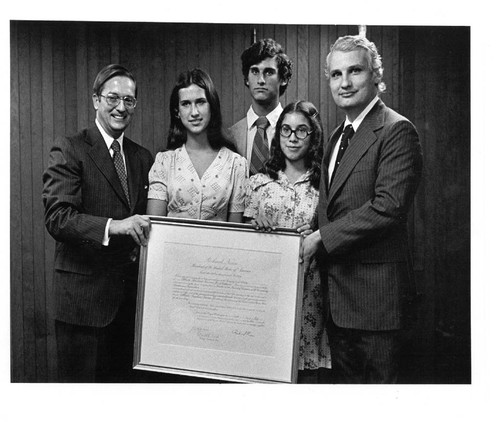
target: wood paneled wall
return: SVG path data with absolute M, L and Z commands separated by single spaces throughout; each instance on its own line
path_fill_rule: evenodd
M 416 274 L 422 296 L 417 337 L 413 353 L 422 355 L 427 363 L 416 369 L 420 374 L 421 382 L 468 383 L 471 378 L 470 354 L 471 350 L 470 269 L 470 185 L 471 175 L 470 160 L 471 138 L 470 47 L 470 27 L 419 27 L 415 28 L 403 28 L 400 32 L 401 94 L 400 111 L 414 122 L 419 132 L 424 154 L 424 175 L 414 206 L 414 233 L 413 244 Z
M 50 316 L 54 242 L 44 229 L 41 195 L 43 172 L 47 164 L 49 151 L 55 136 L 74 132 L 89 125 L 95 117 L 91 101 L 92 84 L 98 70 L 108 63 L 117 62 L 133 70 L 138 82 L 138 107 L 127 135 L 155 153 L 164 148 L 169 125 L 169 95 L 179 71 L 200 66 L 212 76 L 221 99 L 224 124 L 229 126 L 244 116 L 250 103 L 241 71 L 240 53 L 256 38 L 271 37 L 281 43 L 294 64 L 292 80 L 282 100 L 283 105 L 297 99 L 306 99 L 318 106 L 327 134 L 344 118 L 334 105 L 324 73 L 325 58 L 331 44 L 338 36 L 357 33 L 357 26 L 121 23 L 113 22 L 35 22 L 11 21 L 11 346 L 12 382 L 49 382 L 55 380 L 56 360 L 53 323 Z M 469 99 L 461 90 L 468 62 L 461 49 L 449 55 L 440 43 L 445 38 L 452 48 L 458 36 L 467 41 L 467 33 L 442 28 L 440 33 L 424 30 L 423 36 L 414 28 L 368 27 L 367 36 L 377 44 L 384 60 L 384 79 L 388 88 L 382 100 L 415 122 L 423 140 L 426 162 L 426 177 L 416 202 L 412 222 L 415 258 L 426 303 L 421 309 L 422 321 L 418 335 L 423 345 L 414 361 L 423 366 L 433 362 L 436 328 L 450 330 L 449 323 L 463 308 L 460 323 L 468 309 L 467 295 L 468 237 L 452 227 L 456 225 L 468 229 L 468 168 L 470 132 Z M 446 131 L 437 127 L 436 116 L 442 116 L 443 106 L 450 109 L 444 120 Z M 438 89 L 445 71 L 451 71 L 446 90 Z M 461 59 L 464 67 L 457 68 L 453 65 Z M 461 291 L 451 287 L 458 280 Z M 462 265 L 459 269 L 454 265 L 459 257 Z M 443 60 L 449 65 L 445 69 L 441 68 Z M 446 186 L 435 180 L 443 180 Z

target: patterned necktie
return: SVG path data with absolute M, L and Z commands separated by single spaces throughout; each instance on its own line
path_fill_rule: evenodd
M 342 158 L 348 146 L 350 140 L 355 133 L 353 129 L 352 125 L 347 125 L 344 129 L 340 143 L 340 146 L 337 155 L 335 165 L 330 181 L 330 188 L 333 183 L 334 176 Z
M 127 177 L 123 158 L 121 154 L 121 148 L 119 142 L 116 140 L 114 140 L 111 145 L 111 149 L 114 151 L 113 158 L 114 165 L 121 183 L 123 189 L 128 203 L 130 204 L 129 194 L 128 190 Z
M 256 174 L 263 168 L 264 164 L 269 158 L 269 149 L 268 145 L 266 129 L 270 124 L 268 120 L 265 116 L 261 116 L 256 120 L 255 125 L 257 128 L 254 140 L 250 164 L 250 176 Z

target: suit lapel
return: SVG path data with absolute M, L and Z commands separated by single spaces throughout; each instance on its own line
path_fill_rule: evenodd
M 329 183 L 330 183 L 328 170 L 330 161 L 335 146 L 342 132 L 342 124 L 336 128 L 330 136 L 324 150 L 322 164 L 322 184 L 324 187 L 327 197 L 328 195 Z
M 376 131 L 383 126 L 383 104 L 380 99 L 364 119 L 352 138 L 339 166 L 337 170 L 331 187 L 328 193 L 328 200 L 331 201 L 339 189 L 343 184 L 353 170 L 357 163 L 370 147 L 377 139 Z
M 131 183 L 131 181 L 141 180 L 140 174 L 139 161 L 137 158 L 137 148 L 128 138 L 124 137 L 123 143 L 124 147 L 124 151 L 126 159 L 128 187 L 129 188 L 130 206 L 131 210 L 134 210 L 138 199 L 139 189 L 143 187 L 137 184 L 139 183 Z
M 236 144 L 239 154 L 246 158 L 247 142 L 247 136 L 248 132 L 247 121 L 246 117 L 241 120 L 235 125 L 234 129 L 234 140 Z
M 89 138 L 85 141 L 92 145 L 88 153 L 90 157 L 94 162 L 97 167 L 108 181 L 119 198 L 128 206 L 128 203 L 117 173 L 105 142 L 101 134 L 96 126 L 93 126 L 89 131 Z

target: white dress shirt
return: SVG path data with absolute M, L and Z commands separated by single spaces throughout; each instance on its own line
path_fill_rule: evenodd
M 107 134 L 97 119 L 95 121 L 96 125 L 104 139 L 106 143 L 109 152 L 112 158 L 113 158 L 115 152 L 111 149 L 111 145 L 115 138 L 114 138 Z M 109 237 L 109 227 L 112 220 L 113 219 L 109 218 L 106 225 L 102 243 L 103 246 L 108 246 L 110 238 Z M 125 169 L 126 172 L 126 164 L 125 157 L 123 149 L 123 140 L 124 134 L 122 133 L 119 138 L 116 139 L 120 143 L 120 151 L 123 158 Z
M 247 113 L 247 141 L 246 156 L 248 161 L 250 162 L 252 154 L 253 143 L 257 128 L 255 125 L 255 123 L 259 117 L 254 111 L 252 107 L 250 107 Z M 270 149 L 271 142 L 275 132 L 277 121 L 283 109 L 279 102 L 278 105 L 275 109 L 265 116 L 268 120 L 270 124 L 266 131 L 268 143 L 268 148 Z
M 376 96 L 374 98 L 356 118 L 352 123 L 346 116 L 342 131 L 347 125 L 351 124 L 353 128 L 354 132 L 356 132 L 362 122 L 371 109 L 372 109 L 377 102 L 380 97 Z M 335 146 L 333 150 L 332 155 L 330 159 L 328 170 L 328 174 L 329 176 L 328 180 L 330 180 L 334 170 L 336 160 L 340 146 L 340 142 L 341 136 Z

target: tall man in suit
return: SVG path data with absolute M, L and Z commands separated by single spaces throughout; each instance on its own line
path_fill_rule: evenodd
M 251 98 L 251 105 L 246 116 L 229 129 L 231 138 L 239 154 L 248 159 L 250 176 L 257 173 L 269 157 L 270 144 L 273 137 L 277 121 L 283 109 L 278 98 L 285 92 L 292 75 L 292 63 L 279 44 L 272 39 L 263 39 L 256 42 L 241 54 L 242 70 L 245 84 L 248 88 Z
M 404 327 L 405 305 L 415 291 L 409 254 L 407 216 L 421 177 L 422 157 L 418 135 L 412 123 L 386 106 L 377 94 L 385 89 L 382 79 L 382 62 L 375 45 L 365 38 L 357 36 L 346 36 L 338 39 L 332 47 L 326 61 L 326 71 L 334 101 L 346 114 L 346 119 L 332 134 L 325 148 L 318 211 L 319 228 L 304 240 L 302 254 L 306 266 L 314 253 L 322 258 L 329 309 L 327 328 L 331 346 L 333 364 L 332 371 L 337 383 L 392 383 L 397 381 L 401 335 Z
M 55 318 L 59 376 L 61 382 L 116 382 L 133 380 L 132 366 L 135 305 L 138 269 L 138 247 L 147 244 L 150 227 L 150 220 L 142 215 L 146 209 L 148 186 L 148 172 L 154 160 L 149 151 L 124 136 L 124 132 L 130 123 L 135 110 L 137 89 L 134 76 L 126 68 L 112 63 L 103 68 L 95 79 L 92 98 L 96 116 L 94 125 L 71 136 L 57 138 L 51 150 L 48 167 L 43 176 L 43 200 L 45 208 L 45 223 L 48 231 L 56 241 L 54 272 Z

